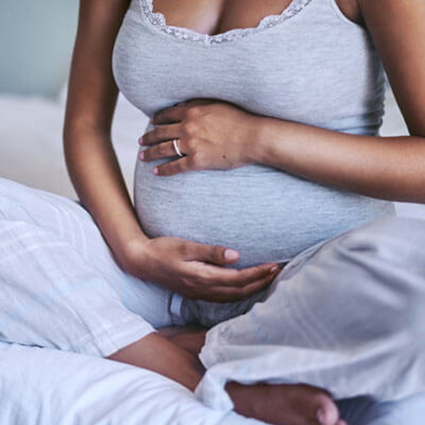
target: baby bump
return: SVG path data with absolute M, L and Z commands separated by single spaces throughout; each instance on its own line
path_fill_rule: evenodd
M 253 165 L 231 170 L 207 170 L 188 172 L 172 176 L 157 176 L 152 173 L 152 168 L 165 160 L 137 163 L 134 188 L 135 208 L 144 231 L 149 237 L 172 236 L 207 244 L 221 245 L 238 250 L 242 257 L 233 267 L 241 268 L 272 261 L 288 261 L 300 252 L 316 243 L 385 214 L 394 214 L 394 208 L 392 203 L 341 191 L 296 177 L 279 170 L 259 165 Z

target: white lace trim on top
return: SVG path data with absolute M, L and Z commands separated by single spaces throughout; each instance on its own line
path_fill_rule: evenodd
M 293 0 L 287 8 L 280 14 L 269 15 L 263 18 L 256 27 L 242 28 L 231 29 L 223 33 L 212 35 L 200 33 L 194 30 L 187 28 L 167 25 L 165 17 L 161 12 L 153 12 L 153 0 L 139 0 L 140 5 L 144 14 L 152 25 L 161 31 L 175 37 L 189 41 L 202 42 L 210 44 L 218 44 L 231 41 L 240 38 L 245 37 L 251 34 L 259 32 L 272 27 L 293 17 L 303 10 L 312 0 Z

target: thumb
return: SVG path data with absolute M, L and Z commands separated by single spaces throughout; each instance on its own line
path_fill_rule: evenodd
M 235 262 L 239 259 L 240 255 L 237 251 L 222 246 L 214 245 L 209 245 L 197 243 L 193 243 L 189 256 L 187 259 L 198 260 L 221 265 L 230 264 Z

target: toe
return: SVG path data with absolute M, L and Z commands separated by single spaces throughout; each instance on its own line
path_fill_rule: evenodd
M 339 412 L 337 407 L 330 397 L 323 393 L 316 396 L 314 401 L 315 405 L 316 416 L 320 425 L 342 425 L 338 422 L 339 420 Z

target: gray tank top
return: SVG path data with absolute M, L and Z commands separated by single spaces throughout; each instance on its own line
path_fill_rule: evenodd
M 119 89 L 128 100 L 147 115 L 187 99 L 205 97 L 226 100 L 254 113 L 353 134 L 378 135 L 384 111 L 385 73 L 368 32 L 345 17 L 333 0 L 294 0 L 281 14 L 266 16 L 256 28 L 233 29 L 218 35 L 201 34 L 193 30 L 167 25 L 163 15 L 152 11 L 152 0 L 132 0 L 117 37 L 113 52 L 113 74 Z M 135 206 L 143 229 L 149 237 L 174 236 L 202 243 L 223 245 L 240 251 L 242 257 L 233 267 L 240 268 L 269 261 L 287 261 L 303 250 L 325 239 L 382 216 L 395 213 L 393 203 L 352 193 L 304 179 L 277 169 L 255 164 L 232 170 L 202 170 L 166 177 L 155 176 L 152 171 L 153 166 L 179 158 L 174 157 L 150 162 L 136 161 L 134 193 Z M 149 123 L 146 132 L 154 128 Z

